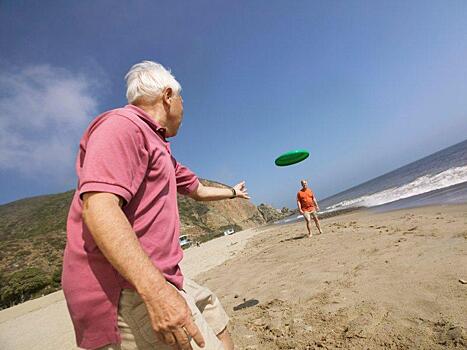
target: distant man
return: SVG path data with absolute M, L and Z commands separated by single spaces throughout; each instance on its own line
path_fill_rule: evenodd
M 177 202 L 177 192 L 201 201 L 218 200 L 230 198 L 249 198 L 243 181 L 232 188 L 219 188 L 203 186 L 194 173 L 177 161 L 172 154 L 167 138 L 177 135 L 183 116 L 183 103 L 180 85 L 168 70 L 158 63 L 145 61 L 133 66 L 126 76 L 128 105 L 102 114 L 91 123 L 81 139 L 76 165 L 78 184 L 71 206 L 67 223 L 67 243 L 64 254 L 62 284 L 68 307 L 75 330 L 78 347 L 89 349 L 155 349 L 233 349 L 233 344 L 227 329 L 228 317 L 215 295 L 209 290 L 184 277 L 179 266 L 183 253 L 179 243 L 179 216 Z
M 308 232 L 308 236 L 312 238 L 311 221 L 312 217 L 318 230 L 321 235 L 323 233 L 321 229 L 320 224 L 316 211 L 319 211 L 319 207 L 315 197 L 311 189 L 309 188 L 306 180 L 301 180 L 302 189 L 297 193 L 297 202 L 298 208 L 300 212 L 304 217 L 306 221 Z

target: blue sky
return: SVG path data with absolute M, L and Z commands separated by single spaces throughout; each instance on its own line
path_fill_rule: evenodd
M 182 85 L 185 104 L 185 116 L 181 132 L 171 143 L 175 156 L 202 177 L 230 184 L 245 179 L 255 203 L 267 202 L 277 206 L 293 206 L 300 178 L 308 178 L 319 199 L 324 198 L 465 139 L 467 133 L 467 3 L 463 1 L 236 1 L 188 1 L 172 2 L 150 1 L 1 1 L 0 7 L 0 203 L 35 195 L 65 191 L 75 186 L 74 161 L 79 139 L 88 122 L 101 112 L 125 104 L 124 75 L 131 65 L 144 59 L 155 60 L 170 68 Z M 275 168 L 273 161 L 280 153 L 299 148 L 309 149 L 311 156 L 305 162 L 286 168 Z

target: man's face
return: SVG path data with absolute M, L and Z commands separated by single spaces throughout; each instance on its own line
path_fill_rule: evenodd
M 309 186 L 307 186 L 307 182 L 308 181 L 305 180 L 301 181 L 302 188 L 305 189 Z
M 171 99 L 170 107 L 168 115 L 168 123 L 167 127 L 168 135 L 166 136 L 175 136 L 178 132 L 180 126 L 183 119 L 183 100 L 181 95 L 174 95 Z

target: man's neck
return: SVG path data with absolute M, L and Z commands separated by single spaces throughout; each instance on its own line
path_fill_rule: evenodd
M 164 128 L 166 128 L 166 120 L 167 122 L 166 115 L 165 111 L 159 104 L 153 105 L 140 104 L 135 106 L 143 110 L 159 125 Z

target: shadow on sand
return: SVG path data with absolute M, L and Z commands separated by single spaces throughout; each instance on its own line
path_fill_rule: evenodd
M 242 309 L 251 307 L 256 305 L 260 302 L 256 299 L 249 299 L 238 305 L 233 308 L 234 311 L 240 310 Z
M 303 235 L 301 236 L 293 237 L 282 240 L 279 242 L 283 242 L 297 240 L 307 238 L 307 235 Z

